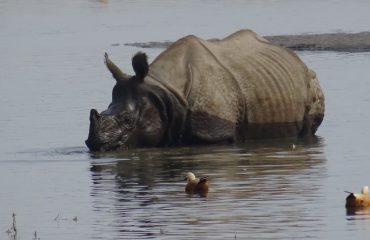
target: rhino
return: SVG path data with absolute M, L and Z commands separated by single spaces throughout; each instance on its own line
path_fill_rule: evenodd
M 315 72 L 307 67 L 293 51 L 270 43 L 250 30 L 240 30 L 221 40 L 206 41 L 193 35 L 184 37 L 173 43 L 165 50 L 149 65 L 146 54 L 139 51 L 132 59 L 132 65 L 135 75 L 126 74 L 105 55 L 105 64 L 116 81 L 112 91 L 112 100 L 107 109 L 100 113 L 93 108 L 90 112 L 90 127 L 86 145 L 92 151 L 109 151 L 140 147 L 154 147 L 177 146 L 187 144 L 201 144 L 241 142 L 251 139 L 313 136 L 324 119 L 325 99 Z

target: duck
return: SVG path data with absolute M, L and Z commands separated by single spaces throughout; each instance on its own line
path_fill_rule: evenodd
M 185 176 L 185 180 L 187 180 L 187 183 L 185 187 L 185 192 L 188 194 L 193 194 L 195 193 L 200 195 L 201 196 L 207 196 L 209 188 L 207 178 L 204 177 L 200 179 L 195 177 L 194 173 L 190 172 L 187 172 Z
M 346 208 L 352 208 L 350 209 L 357 208 L 363 208 L 370 207 L 369 188 L 368 186 L 364 186 L 361 190 L 361 193 L 354 193 L 345 191 L 350 194 L 346 197 Z

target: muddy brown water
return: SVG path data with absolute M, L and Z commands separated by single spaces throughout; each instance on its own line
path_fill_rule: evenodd
M 139 49 L 115 43 L 173 40 L 191 33 L 206 38 L 220 38 L 240 28 L 250 28 L 262 35 L 368 31 L 370 4 L 366 1 L 345 1 L 339 0 L 317 1 L 194 1 L 158 1 L 149 3 L 145 1 L 14 1 L 0 0 L 0 137 L 0 239 L 10 239 L 7 231 L 12 226 L 12 213 L 16 213 L 17 239 L 32 239 L 36 230 L 39 239 L 300 239 L 358 239 L 370 234 L 370 211 L 347 212 L 344 207 L 345 191 L 359 191 L 363 185 L 370 184 L 369 174 L 370 164 L 368 137 L 370 133 L 370 53 L 299 52 L 300 57 L 317 73 L 326 96 L 327 109 L 325 118 L 314 139 L 280 139 L 250 142 L 244 144 L 155 149 L 139 149 L 118 153 L 91 154 L 84 145 L 88 130 L 90 108 L 105 109 L 109 103 L 114 82 L 103 64 L 103 53 L 108 52 L 114 61 L 132 74 L 130 58 Z M 210 190 L 207 198 L 185 195 L 183 175 L 187 170 L 210 179 Z M 151 61 L 160 53 L 161 49 L 146 49 Z

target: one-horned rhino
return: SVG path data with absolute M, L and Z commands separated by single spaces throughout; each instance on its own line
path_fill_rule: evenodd
M 90 130 L 86 143 L 90 150 L 97 151 L 117 150 L 132 147 L 149 147 L 172 146 L 182 144 L 229 142 L 243 141 L 247 139 L 313 135 L 323 120 L 325 107 L 324 96 L 315 73 L 306 66 L 295 53 L 290 50 L 270 43 L 250 30 L 241 30 L 221 40 L 206 41 L 192 35 L 184 37 L 171 45 L 149 65 L 145 54 L 140 52 L 131 59 L 135 75 L 131 76 L 124 73 L 105 54 L 105 62 L 116 81 L 112 94 L 112 101 L 106 110 L 99 113 L 93 108 L 90 113 Z

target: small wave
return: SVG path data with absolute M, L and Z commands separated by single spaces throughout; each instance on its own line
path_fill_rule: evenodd
M 18 151 L 14 153 L 9 153 L 9 160 L 13 161 L 14 160 L 48 161 L 53 160 L 69 160 L 73 161 L 90 159 L 89 157 L 89 153 L 87 148 L 82 146 L 76 146 L 74 147 L 51 148 L 47 149 L 31 149 Z

